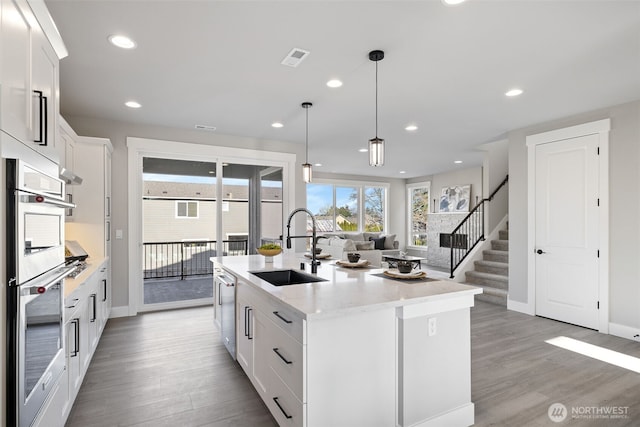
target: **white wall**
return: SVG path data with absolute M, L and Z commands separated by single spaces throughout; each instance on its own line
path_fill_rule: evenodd
M 116 307 L 129 306 L 128 283 L 129 260 L 128 245 L 128 194 L 129 184 L 127 180 L 128 167 L 126 137 L 139 137 L 153 139 L 187 142 L 215 146 L 240 148 L 296 154 L 297 158 L 304 158 L 304 145 L 284 142 L 223 135 L 201 131 L 153 126 L 75 116 L 65 116 L 66 120 L 78 135 L 109 138 L 114 146 L 112 161 L 112 189 L 113 213 L 112 226 L 114 230 L 123 230 L 125 237 L 121 240 L 113 240 L 112 245 L 113 305 Z M 295 181 L 302 185 L 296 185 L 295 196 L 292 206 L 304 206 L 306 202 L 305 187 L 302 183 L 301 167 L 295 169 Z
M 483 198 L 488 198 L 492 192 L 496 190 L 508 174 L 508 140 L 502 140 L 483 145 L 483 149 L 485 150 L 483 162 Z M 486 217 L 485 221 L 485 234 L 490 234 L 508 212 L 508 184 L 498 191 L 491 202 L 486 205 L 485 212 Z
M 439 208 L 439 201 L 441 193 L 443 187 L 447 187 L 471 184 L 470 203 L 470 209 L 476 205 L 476 199 L 481 200 L 483 196 L 483 186 L 482 167 L 477 166 L 473 167 L 454 169 L 447 172 L 408 179 L 407 184 L 431 181 L 430 193 L 431 205 L 431 212 L 438 212 Z M 434 198 L 436 202 L 434 205 Z
M 510 132 L 508 136 L 509 144 L 509 222 L 510 236 L 509 299 L 519 302 L 527 302 L 527 223 L 528 219 L 527 192 L 527 149 L 525 143 L 525 136 L 611 117 L 609 179 L 610 225 L 610 322 L 634 328 L 640 328 L 640 243 L 640 150 L 640 100 L 629 103 L 583 114 Z

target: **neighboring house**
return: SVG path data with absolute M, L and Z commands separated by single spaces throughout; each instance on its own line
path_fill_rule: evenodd
M 216 240 L 217 215 L 216 210 L 216 184 L 185 183 L 177 182 L 144 181 L 143 214 L 143 242 L 178 242 L 188 240 Z M 248 199 L 248 187 L 239 185 L 224 185 L 222 203 L 223 241 L 247 235 L 249 218 Z M 277 187 L 263 187 L 261 193 L 262 227 L 262 236 L 272 237 L 282 235 L 282 189 Z

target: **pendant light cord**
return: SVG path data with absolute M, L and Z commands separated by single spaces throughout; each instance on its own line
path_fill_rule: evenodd
M 378 129 L 378 61 L 376 61 L 375 66 L 376 70 L 375 77 L 376 88 L 375 93 L 375 138 L 378 139 L 377 131 Z
M 308 107 L 305 108 L 306 112 L 306 137 L 305 135 L 306 142 L 306 156 L 305 154 L 306 161 L 304 162 L 308 163 Z

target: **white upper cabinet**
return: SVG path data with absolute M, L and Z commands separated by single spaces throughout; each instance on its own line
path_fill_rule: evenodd
M 49 14 L 43 1 L 9 0 L 0 0 L 0 128 L 9 135 L 46 156 L 55 162 L 59 160 L 56 144 L 57 126 L 59 111 L 59 60 L 66 55 L 66 50 Z
M 67 239 L 79 241 L 90 257 L 97 258 L 109 257 L 111 245 L 111 154 L 114 148 L 108 139 L 88 137 L 79 137 L 74 146 L 75 163 L 72 171 L 83 179 L 82 184 L 73 186 L 73 201 L 76 205 L 73 215 L 73 222 L 69 222 L 65 230 Z

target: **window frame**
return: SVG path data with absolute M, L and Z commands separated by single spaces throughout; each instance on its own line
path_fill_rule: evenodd
M 431 181 L 423 181 L 419 182 L 406 184 L 406 227 L 407 225 L 406 234 L 406 248 L 414 250 L 425 250 L 429 247 L 426 245 L 417 245 L 413 244 L 413 230 L 412 207 L 412 194 L 415 189 L 426 188 L 429 194 L 429 205 L 427 214 L 432 213 L 433 206 L 431 206 L 431 199 L 432 195 L 431 190 Z
M 176 200 L 175 207 L 175 219 L 199 219 L 199 201 L 195 200 Z M 179 216 L 179 205 L 180 203 L 184 203 L 188 206 L 186 206 L 186 211 L 187 215 L 183 216 Z M 196 209 L 196 215 L 194 216 L 189 216 L 189 203 L 195 203 Z
M 332 203 L 334 215 L 333 219 L 334 231 L 328 232 L 339 232 L 335 230 L 336 220 L 336 187 L 342 187 L 357 188 L 358 196 L 358 230 L 347 232 L 360 233 L 365 232 L 365 221 L 366 217 L 365 210 L 365 196 L 364 192 L 365 188 L 378 187 L 383 188 L 384 193 L 383 210 L 383 233 L 387 233 L 389 225 L 388 209 L 390 184 L 385 182 L 340 180 L 334 179 L 314 179 L 312 183 L 307 183 L 305 187 L 305 192 L 308 185 L 320 184 L 332 186 Z M 305 205 L 307 204 L 307 200 L 305 200 Z

